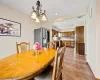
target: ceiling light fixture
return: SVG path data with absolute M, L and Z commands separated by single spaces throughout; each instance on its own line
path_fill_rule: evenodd
M 64 24 L 66 23 L 65 21 Z
M 55 15 L 58 15 L 56 12 Z
M 42 11 L 41 8 L 42 6 L 39 0 L 38 0 L 36 4 L 37 6 L 35 10 L 34 6 L 32 6 L 33 12 L 32 10 L 31 17 L 31 18 L 35 20 L 35 22 L 40 23 L 41 19 L 43 21 L 47 21 L 46 12 L 46 10 Z

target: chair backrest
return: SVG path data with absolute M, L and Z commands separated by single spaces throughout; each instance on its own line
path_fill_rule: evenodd
M 48 48 L 56 49 L 56 43 L 54 42 L 49 42 L 47 46 L 48 46 Z
M 30 42 L 26 43 L 28 42 L 22 42 L 18 44 L 16 41 L 16 47 L 17 53 L 24 52 L 30 50 Z
M 60 48 L 58 50 L 57 48 L 57 53 L 56 53 L 54 65 L 53 70 L 52 80 L 62 80 L 62 68 L 63 68 L 62 64 L 64 55 L 66 48 L 67 47 L 63 47 L 62 51 L 60 53 L 58 52 Z
M 59 47 L 63 47 L 64 45 L 62 40 L 60 40 L 59 43 Z

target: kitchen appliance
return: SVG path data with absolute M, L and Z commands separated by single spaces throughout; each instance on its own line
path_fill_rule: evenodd
M 48 43 L 50 38 L 48 37 L 50 37 L 49 30 L 48 30 L 45 28 L 37 28 L 39 29 L 34 29 L 34 43 L 37 42 L 39 42 L 42 46 L 43 47 L 47 47 L 47 43 Z

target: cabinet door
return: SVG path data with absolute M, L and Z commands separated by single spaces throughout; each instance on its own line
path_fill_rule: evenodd
M 62 37 L 64 37 L 63 31 L 62 33 Z
M 74 41 L 71 41 L 71 47 L 74 47 Z
M 68 37 L 70 37 L 70 32 L 68 32 Z
M 68 41 L 68 48 L 70 45 L 70 41 Z
M 66 38 L 68 36 L 68 32 L 66 32 Z
M 65 31 L 64 33 L 64 38 L 65 36 Z
M 70 35 L 71 38 L 73 36 L 73 32 L 71 32 Z
M 78 43 L 78 49 L 79 47 L 78 51 L 80 55 L 84 55 L 85 53 L 85 47 L 84 43 Z
M 84 43 L 84 26 L 79 26 L 81 27 L 76 27 L 76 53 L 79 54 L 79 47 L 78 43 Z

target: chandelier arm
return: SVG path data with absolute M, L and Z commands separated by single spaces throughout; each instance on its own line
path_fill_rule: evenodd
M 32 15 L 33 19 L 36 19 L 36 22 L 39 22 L 40 17 L 42 17 L 42 20 L 46 21 L 47 20 L 46 16 L 45 12 L 46 13 L 45 9 L 43 12 L 41 8 L 42 8 L 42 5 L 39 0 L 36 2 L 37 8 L 36 6 L 36 11 L 33 5 L 32 7 L 33 11 L 32 13 L 33 13 L 33 17 Z M 37 15 L 37 18 L 34 16 L 35 15 Z

